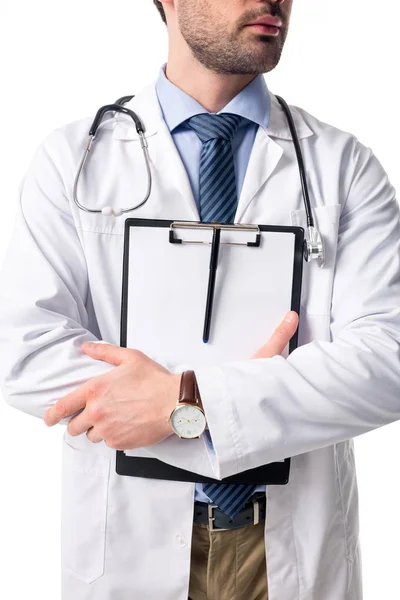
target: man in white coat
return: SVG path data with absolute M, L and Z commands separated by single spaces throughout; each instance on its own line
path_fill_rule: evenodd
M 2 394 L 10 405 L 45 420 L 47 425 L 66 424 L 63 441 L 62 600 L 230 600 L 362 600 L 357 491 L 353 437 L 400 419 L 400 222 L 395 192 L 376 156 L 353 135 L 318 120 L 303 109 L 291 106 L 307 169 L 313 214 L 325 244 L 325 267 L 313 261 L 304 265 L 300 318 L 283 324 L 254 357 L 210 366 L 168 365 L 164 358 L 119 346 L 124 219 L 79 210 L 73 200 L 74 179 L 93 116 L 54 129 L 39 146 L 20 185 L 15 229 L 1 270 L 0 325 Z M 176 117 L 236 115 L 242 124 L 228 142 L 235 158 L 237 205 L 233 205 L 233 222 L 307 226 L 291 132 L 277 98 L 266 88 L 263 75 L 278 64 L 287 33 L 292 0 L 164 0 L 156 3 L 169 29 L 169 56 L 157 80 L 126 103 L 144 122 L 153 178 L 151 198 L 134 213 L 135 217 L 200 221 L 205 191 L 198 186 L 202 141 Z M 193 482 L 119 476 L 115 470 L 116 449 L 151 458 L 218 480 L 258 466 L 292 457 L 288 484 L 261 486 L 232 521 L 264 502 L 265 518 L 258 523 L 212 530 L 194 521 L 194 508 L 204 490 Z M 115 113 L 103 122 L 87 178 L 83 175 L 78 196 L 91 208 L 135 205 L 143 196 L 148 181 L 138 134 L 128 116 Z M 177 402 L 182 372 L 193 368 L 209 430 L 196 439 L 182 439 L 170 428 L 169 417 Z M 299 346 L 285 359 L 281 352 L 298 326 Z M 175 101 L 175 113 L 171 113 L 166 90 Z M 227 200 L 235 199 L 233 186 Z

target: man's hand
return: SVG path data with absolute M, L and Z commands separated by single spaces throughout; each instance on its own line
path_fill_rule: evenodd
M 141 351 L 107 344 L 96 344 L 83 343 L 82 350 L 94 358 L 116 365 L 115 369 L 92 379 L 62 398 L 46 412 L 44 419 L 48 426 L 54 425 L 64 418 L 80 410 L 83 411 L 71 419 L 67 427 L 69 434 L 74 436 L 87 432 L 88 439 L 94 443 L 103 441 L 112 448 L 122 450 L 148 446 L 158 443 L 173 434 L 169 421 L 169 417 L 176 404 L 179 394 L 181 374 L 173 374 Z M 296 331 L 298 324 L 298 314 L 291 311 L 276 329 L 268 341 L 252 358 L 270 358 L 281 353 Z M 293 321 L 285 320 L 292 315 Z
M 140 351 L 108 344 L 86 343 L 82 344 L 82 351 L 94 358 L 116 365 L 115 369 L 89 380 L 79 387 L 59 400 L 45 412 L 44 421 L 49 426 L 54 425 L 64 418 L 83 408 L 83 411 L 69 421 L 67 428 L 70 435 L 79 435 L 87 431 L 87 436 L 90 441 L 97 443 L 103 440 L 112 448 L 123 450 L 152 445 L 161 441 L 173 433 L 169 423 L 169 417 L 176 404 L 179 394 L 181 375 L 172 373 Z

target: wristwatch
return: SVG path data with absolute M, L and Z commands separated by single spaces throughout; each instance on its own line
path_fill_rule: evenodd
M 185 370 L 181 376 L 181 382 L 179 396 L 176 406 L 170 416 L 170 424 L 172 431 L 181 438 L 188 439 L 199 438 L 202 433 L 208 428 L 195 374 L 193 370 Z

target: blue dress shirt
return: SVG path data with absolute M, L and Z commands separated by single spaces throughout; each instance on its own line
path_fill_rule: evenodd
M 165 74 L 166 62 L 160 69 L 155 88 L 162 113 L 187 172 L 197 206 L 199 209 L 199 182 L 200 160 L 202 144 L 196 133 L 183 122 L 195 115 L 208 112 L 205 108 L 189 95 L 167 79 Z M 261 73 L 244 88 L 218 113 L 228 112 L 244 117 L 232 141 L 232 148 L 234 160 L 238 198 L 239 198 L 259 124 L 268 128 L 270 113 L 270 100 L 265 80 Z M 195 493 L 195 500 L 206 502 L 211 502 L 210 498 L 204 493 L 202 484 L 196 484 Z M 258 486 L 255 492 L 264 491 L 265 486 Z M 211 438 L 206 435 L 208 441 L 213 449 Z

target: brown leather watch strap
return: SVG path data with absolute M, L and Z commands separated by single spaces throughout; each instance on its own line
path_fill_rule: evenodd
M 195 374 L 193 370 L 187 370 L 182 373 L 181 380 L 179 396 L 178 402 L 184 402 L 190 404 L 197 405 L 204 413 L 204 410 Z M 208 426 L 205 427 L 208 429 Z

